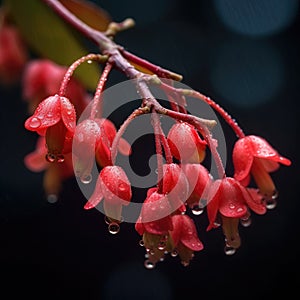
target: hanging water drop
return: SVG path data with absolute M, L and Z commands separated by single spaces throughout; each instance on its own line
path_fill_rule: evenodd
M 275 198 L 274 199 L 272 198 L 270 199 L 266 199 L 266 208 L 270 210 L 275 208 L 277 204 L 277 202 Z
M 158 243 L 158 248 L 157 246 L 158 250 L 162 250 L 161 251 L 165 249 L 166 245 L 166 242 L 162 240 Z
M 36 128 L 40 127 L 41 123 L 41 122 L 38 118 L 34 117 L 30 120 L 30 127 L 32 128 Z
M 58 198 L 59 197 L 55 194 L 51 194 L 47 195 L 47 201 L 52 204 L 57 202 Z
M 142 239 L 139 241 L 139 245 L 143 247 L 145 246 L 145 244 L 143 240 Z
M 51 153 L 47 153 L 46 156 L 46 160 L 50 163 L 54 163 L 56 160 L 56 156 L 55 155 Z
M 87 174 L 89 175 L 86 175 L 80 178 L 80 179 L 83 184 L 87 184 L 91 183 L 92 179 L 92 175 L 91 174 Z
M 177 257 L 178 256 L 178 252 L 175 248 L 171 253 L 172 258 L 173 257 Z
M 189 266 L 189 262 L 187 261 L 181 261 L 181 264 L 185 267 Z
M 114 222 L 113 222 L 109 224 L 108 229 L 109 233 L 113 234 L 117 234 L 119 232 L 120 228 L 119 224 Z
M 249 227 L 251 225 L 252 221 L 251 217 L 249 215 L 248 217 L 244 217 L 240 219 L 240 224 L 244 227 Z
M 196 206 L 195 204 L 192 208 L 192 213 L 195 215 L 200 215 L 202 214 L 204 210 L 203 207 L 197 204 Z
M 227 244 L 226 244 L 224 248 L 224 253 L 227 255 L 232 255 L 236 253 L 236 249 L 233 247 Z
M 146 260 L 145 260 L 144 264 L 145 268 L 149 269 L 153 269 L 155 267 L 155 263 L 151 261 L 148 259 Z

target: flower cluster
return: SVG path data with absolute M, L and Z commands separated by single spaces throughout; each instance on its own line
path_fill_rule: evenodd
M 140 245 L 146 248 L 146 256 L 145 267 L 151 269 L 169 253 L 174 257 L 178 256 L 184 266 L 188 266 L 195 253 L 205 248 L 199 237 L 200 228 L 196 217 L 206 211 L 208 222 L 206 232 L 221 227 L 225 240 L 225 253 L 230 256 L 240 247 L 241 241 L 239 233 L 239 225 L 250 226 L 252 213 L 263 215 L 267 210 L 275 207 L 278 193 L 270 174 L 278 169 L 280 165 L 290 166 L 291 160 L 280 155 L 265 139 L 255 135 L 245 135 L 243 131 L 224 109 L 209 98 L 194 90 L 177 88 L 172 81 L 180 81 L 182 76 L 157 66 L 128 52 L 113 42 L 113 35 L 127 27 L 132 22 L 114 23 L 104 32 L 95 30 L 80 21 L 55 0 L 44 0 L 59 14 L 97 44 L 101 54 L 91 54 L 81 57 L 68 67 L 58 65 L 46 59 L 38 59 L 28 62 L 22 74 L 23 97 L 28 103 L 28 110 L 31 115 L 24 123 L 26 130 L 37 133 L 38 137 L 36 150 L 25 157 L 25 164 L 31 170 L 36 172 L 45 171 L 44 188 L 50 202 L 57 201 L 64 179 L 74 175 L 84 184 L 90 184 L 92 180 L 92 169 L 96 165 L 100 171 L 93 191 L 83 208 L 87 210 L 97 208 L 102 204 L 109 232 L 115 234 L 119 232 L 123 217 L 123 209 L 130 207 L 133 197 L 132 184 L 127 176 L 125 168 L 115 162 L 117 153 L 129 156 L 133 151 L 130 144 L 122 137 L 130 122 L 142 115 L 149 114 L 155 140 L 155 148 L 157 160 L 157 184 L 147 187 L 145 199 L 141 204 L 139 214 L 135 220 L 135 231 L 140 237 Z M 130 114 L 118 129 L 111 120 L 101 115 L 105 84 L 112 69 L 117 69 L 133 80 L 142 103 Z M 222 159 L 218 151 L 218 141 L 212 135 L 212 128 L 217 121 L 200 118 L 187 112 L 187 96 L 203 101 L 219 113 L 236 134 L 237 139 L 232 151 L 233 175 L 226 174 Z M 6 73 L 12 79 L 26 62 L 23 47 L 17 47 L 18 39 L 15 31 L 10 28 L 0 27 L 0 78 Z M 98 85 L 93 96 L 86 92 L 82 84 L 72 75 L 81 64 L 92 61 L 103 64 L 103 68 Z M 161 90 L 169 101 L 170 108 L 164 107 L 153 95 L 151 91 L 152 86 Z M 171 119 L 173 123 L 167 134 L 163 132 L 160 115 Z M 213 174 L 205 165 L 208 151 L 217 168 L 217 175 Z M 88 116 L 82 120 L 80 117 L 83 111 L 88 111 Z M 16 64 L 10 69 L 11 61 Z M 2 48 L 3 41 L 8 41 Z M 12 73 L 7 72 L 8 67 Z

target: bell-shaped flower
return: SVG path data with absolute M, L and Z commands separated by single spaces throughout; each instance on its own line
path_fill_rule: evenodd
M 173 248 L 171 253 L 174 257 L 177 254 L 179 254 L 181 261 L 184 266 L 187 266 L 190 262 L 194 255 L 194 251 L 200 251 L 203 249 L 203 245 L 198 236 L 196 227 L 193 220 L 187 215 L 178 214 L 180 215 L 173 215 L 172 218 L 173 229 L 170 233 L 172 240 Z
M 6 84 L 13 84 L 19 80 L 20 78 L 28 58 L 28 51 L 26 46 L 17 28 L 13 25 L 3 24 L 2 15 L 0 15 L 1 22 L 0 27 L 0 82 Z
M 206 203 L 209 189 L 212 181 L 211 176 L 206 168 L 200 164 L 182 164 L 181 167 L 186 176 L 188 183 L 189 189 L 188 194 L 187 205 L 192 208 L 194 215 L 201 214 Z
M 164 256 L 164 252 L 171 249 L 168 243 L 169 231 L 173 229 L 173 226 L 171 217 L 172 209 L 169 203 L 168 196 L 157 192 L 157 188 L 150 188 L 147 193 L 147 197 L 142 206 L 141 212 L 139 217 L 135 225 L 135 229 L 142 237 L 141 244 L 145 247 L 147 252 L 149 256 L 145 264 L 147 268 L 147 263 L 150 265 L 154 265 L 158 261 Z
M 277 193 L 276 188 L 269 173 L 270 173 L 278 169 L 281 164 L 288 166 L 292 163 L 290 160 L 282 156 L 274 149 L 270 145 L 266 140 L 260 137 L 252 135 L 250 135 L 238 140 L 235 144 L 233 151 L 233 162 L 235 171 L 234 178 L 241 182 L 245 187 L 250 183 L 251 174 L 261 193 L 267 201 L 277 198 Z
M 163 167 L 162 190 L 162 194 L 168 195 L 168 199 L 172 208 L 172 212 L 176 212 L 178 209 L 180 212 L 184 212 L 186 210 L 185 205 L 188 195 L 188 181 L 183 171 L 179 165 L 174 163 L 164 164 Z
M 68 67 L 57 64 L 49 59 L 35 59 L 28 62 L 25 67 L 22 77 L 22 87 L 23 99 L 27 101 L 29 105 L 28 110 L 32 114 L 41 101 L 52 95 L 55 95 L 59 90 Z M 68 99 L 71 99 L 78 115 L 80 115 L 89 103 L 91 99 L 85 90 L 83 85 L 74 77 L 71 77 L 68 83 L 65 95 Z
M 34 131 L 41 135 L 45 135 L 48 152 L 47 159 L 50 163 L 55 161 L 62 162 L 65 153 L 69 153 L 71 150 L 71 144 L 76 124 L 76 113 L 74 107 L 70 101 L 66 98 L 58 95 L 54 95 L 47 98 L 39 104 L 33 115 L 26 120 L 25 127 L 27 130 Z
M 47 197 L 49 202 L 53 202 L 57 200 L 62 187 L 62 182 L 67 179 L 74 175 L 72 163 L 72 159 L 71 154 L 66 155 L 65 158 L 64 164 L 52 164 L 46 161 L 45 158 L 47 151 L 45 140 L 45 136 L 40 136 L 37 141 L 36 148 L 34 151 L 28 154 L 24 158 L 24 164 L 30 171 L 35 172 L 44 172 L 43 177 L 43 188 Z
M 264 214 L 266 211 L 266 206 L 262 203 L 260 195 L 250 191 L 233 178 L 229 177 L 225 177 L 225 178 L 214 181 L 211 187 L 208 197 L 207 211 L 209 222 L 208 230 L 217 227 L 216 222 L 218 216 L 220 216 L 223 230 L 226 240 L 226 245 L 236 249 L 240 246 L 240 239 L 238 229 L 238 221 L 247 214 L 249 208 L 258 214 Z
M 73 159 L 74 168 L 76 176 L 80 178 L 82 182 L 87 183 L 91 181 L 92 177 L 91 175 L 93 166 L 95 163 L 95 157 L 96 147 L 99 142 L 101 138 L 101 134 L 99 124 L 94 120 L 90 119 L 86 119 L 77 125 L 75 131 L 73 138 L 73 143 L 72 147 Z
M 104 167 L 112 164 L 111 159 L 111 148 L 112 144 L 117 132 L 115 125 L 110 120 L 105 118 L 100 118 L 102 119 L 97 119 L 95 120 L 97 123 L 101 131 L 101 138 L 97 144 L 96 151 L 96 159 L 98 163 L 101 167 Z M 131 151 L 131 147 L 127 141 L 123 138 L 120 138 L 118 145 L 118 150 L 121 154 L 126 155 L 130 155 Z
M 104 199 L 103 205 L 104 211 L 110 223 L 115 225 L 121 222 L 122 216 L 122 207 L 126 206 L 130 203 L 132 195 L 131 186 L 126 174 L 123 169 L 119 166 L 107 166 L 102 169 L 97 180 L 94 192 L 93 193 L 83 208 L 90 209 L 95 207 Z
M 199 163 L 203 161 L 205 157 L 205 152 L 207 143 L 200 137 L 196 129 L 191 125 L 185 122 L 180 121 L 174 124 L 169 131 L 167 139 L 172 155 L 183 163 Z

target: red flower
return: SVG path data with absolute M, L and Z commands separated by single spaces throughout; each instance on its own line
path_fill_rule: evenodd
M 200 138 L 199 134 L 193 126 L 187 123 L 183 122 L 178 122 L 172 126 L 168 134 L 167 138 L 169 146 L 173 156 L 177 159 L 185 163 L 199 163 L 203 161 L 205 157 L 206 142 Z
M 37 132 L 41 135 L 45 135 L 48 152 L 47 159 L 50 162 L 58 161 L 59 162 L 63 161 L 63 153 L 67 153 L 71 151 L 71 143 L 76 123 L 76 113 L 74 108 L 70 101 L 67 98 L 56 95 L 49 97 L 39 104 L 33 115 L 26 120 L 25 127 L 28 130 Z
M 203 206 L 206 206 L 202 202 L 203 200 L 207 200 L 208 193 L 211 183 L 211 177 L 208 171 L 205 167 L 200 164 L 182 164 L 181 167 L 187 178 L 189 187 L 187 205 L 193 209 L 193 214 L 200 214 L 203 210 Z
M 264 214 L 266 210 L 265 206 L 262 202 L 261 196 L 254 191 L 256 190 L 250 190 L 244 187 L 236 180 L 234 178 L 226 177 L 226 178 L 217 180 L 213 183 L 208 198 L 207 210 L 209 221 L 208 231 L 212 228 L 216 227 L 216 219 L 219 213 L 222 223 L 223 230 L 226 238 L 226 244 L 236 249 L 240 246 L 240 239 L 238 231 L 238 221 L 247 214 L 249 208 L 258 214 Z
M 58 92 L 64 76 L 67 71 L 67 67 L 59 65 L 48 59 L 36 59 L 30 61 L 26 66 L 23 75 L 23 80 L 22 84 L 23 88 L 23 98 L 29 102 L 29 112 L 33 113 L 39 103 L 44 99 L 52 95 L 54 95 Z M 83 86 L 76 78 L 72 77 L 68 83 L 68 85 L 65 96 L 71 100 L 79 116 L 82 113 L 86 106 L 91 101 Z
M 110 150 L 117 131 L 115 126 L 110 120 L 103 118 L 95 120 L 100 128 L 101 130 L 101 138 L 98 142 L 96 148 L 96 159 L 100 166 L 104 167 L 110 165 L 111 165 L 111 154 Z M 118 146 L 118 151 L 124 155 L 130 155 L 131 151 L 131 147 L 128 143 L 124 138 L 120 138 Z
M 174 256 L 176 252 L 180 255 L 181 261 L 184 266 L 187 266 L 194 255 L 194 251 L 199 251 L 203 249 L 203 243 L 199 240 L 197 232 L 195 225 L 193 221 L 189 216 L 180 214 L 181 215 L 173 215 L 172 218 L 173 229 L 170 233 L 172 238 L 173 247 L 172 254 Z
M 131 186 L 126 174 L 122 168 L 118 166 L 108 166 L 102 169 L 97 180 L 95 189 L 89 200 L 87 202 L 84 207 L 86 209 L 90 209 L 95 207 L 104 199 L 103 207 L 106 215 L 113 225 L 116 226 L 121 220 L 122 206 L 125 205 L 127 206 L 131 200 L 132 195 Z
M 50 202 L 56 201 L 62 187 L 62 181 L 74 175 L 72 163 L 72 158 L 70 154 L 65 156 L 64 164 L 51 164 L 45 160 L 45 155 L 47 154 L 47 150 L 45 142 L 45 137 L 40 136 L 37 141 L 36 148 L 34 151 L 26 155 L 24 159 L 24 163 L 29 170 L 33 172 L 40 172 L 44 171 L 43 180 L 43 187 L 49 201 Z
M 250 181 L 250 174 L 252 175 L 262 195 L 268 200 L 274 199 L 276 196 L 276 188 L 269 174 L 269 173 L 278 169 L 281 164 L 288 166 L 292 163 L 290 160 L 279 155 L 277 151 L 272 148 L 267 141 L 260 137 L 252 135 L 239 139 L 236 143 L 233 150 L 233 162 L 235 170 L 234 177 L 244 185 L 248 185 Z
M 168 195 L 168 199 L 172 208 L 173 213 L 177 210 L 180 212 L 184 212 L 186 210 L 185 206 L 185 202 L 188 196 L 188 182 L 186 177 L 183 171 L 180 166 L 174 163 L 169 164 L 164 164 L 163 167 L 162 190 L 162 194 Z
M 0 80 L 5 84 L 10 84 L 14 83 L 19 80 L 28 57 L 27 49 L 21 37 L 17 28 L 11 25 L 0 25 Z M 0 18 L 4 16 L 0 16 Z
M 92 180 L 91 174 L 92 168 L 95 161 L 95 150 L 98 143 L 101 137 L 100 128 L 98 124 L 95 120 L 87 119 L 77 125 L 75 131 L 73 138 L 73 143 L 72 147 L 74 167 L 76 176 L 80 177 L 81 181 L 84 183 L 88 183 Z

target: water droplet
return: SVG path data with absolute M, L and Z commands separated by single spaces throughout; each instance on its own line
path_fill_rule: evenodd
M 88 65 L 89 64 L 92 64 L 93 61 L 91 60 L 87 60 Z
M 139 241 L 139 245 L 143 247 L 145 246 L 145 244 L 143 240 L 142 239 Z
M 173 257 L 177 257 L 178 256 L 178 252 L 175 248 L 171 253 L 172 258 Z
M 55 194 L 51 194 L 47 195 L 47 201 L 52 204 L 57 202 L 58 200 L 58 196 Z
M 145 259 L 144 265 L 146 269 L 154 269 L 155 267 L 155 263 L 151 261 L 148 259 L 146 261 Z
M 276 189 L 273 193 L 272 198 L 273 200 L 277 199 L 279 194 L 277 190 Z
M 56 156 L 55 155 L 51 153 L 47 153 L 46 156 L 46 160 L 50 163 L 54 163 L 56 160 Z
M 224 248 L 224 253 L 227 255 L 232 255 L 236 253 L 236 249 L 233 247 L 226 244 Z
M 166 245 L 166 242 L 162 240 L 158 243 L 158 248 L 157 246 L 158 250 L 162 250 L 161 251 L 165 249 Z
M 158 260 L 162 262 L 163 262 L 165 258 L 163 257 L 162 257 Z
M 158 169 L 155 169 L 155 173 L 158 174 Z
M 109 233 L 113 234 L 117 234 L 119 232 L 120 228 L 119 224 L 118 224 L 114 222 L 113 222 L 109 224 L 108 229 Z
M 108 225 L 112 222 L 110 220 L 106 215 L 104 218 L 105 223 Z
M 249 227 L 251 225 L 252 221 L 251 217 L 249 215 L 248 217 L 244 217 L 240 219 L 240 224 L 244 227 Z
M 155 253 L 154 249 L 150 249 L 149 253 L 151 254 L 149 255 L 154 255 Z
M 92 179 L 92 175 L 91 174 L 87 174 L 89 175 L 86 175 L 80 178 L 80 179 L 83 184 L 87 184 L 91 183 Z
M 71 115 L 72 114 L 72 110 L 68 110 L 67 113 L 67 115 Z
M 48 112 L 47 115 L 48 118 L 52 118 L 53 117 L 53 113 L 52 112 Z
M 38 118 L 34 117 L 33 117 L 30 122 L 30 127 L 33 128 L 38 128 L 41 124 L 40 120 Z
M 59 156 L 58 154 L 56 158 L 58 163 L 63 163 L 65 159 L 64 156 L 65 155 L 59 154 Z
M 198 205 L 194 205 L 192 208 L 192 213 L 195 215 L 200 215 L 202 214 L 204 210 L 203 207 Z
M 126 185 L 124 183 L 120 183 L 122 184 L 119 184 L 119 190 L 121 191 L 125 191 L 126 189 Z
M 235 209 L 235 205 L 231 203 L 229 206 L 230 209 Z
M 272 199 L 266 199 L 266 208 L 270 210 L 275 208 L 277 204 L 277 203 L 276 199 L 270 198 Z

